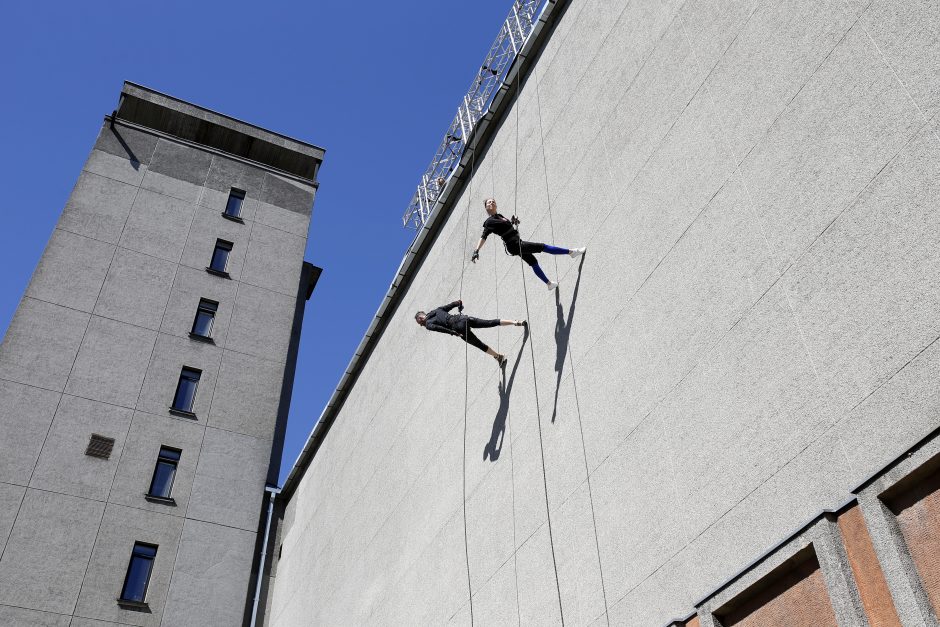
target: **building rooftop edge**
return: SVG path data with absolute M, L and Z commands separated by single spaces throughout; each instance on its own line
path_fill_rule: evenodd
M 314 182 L 325 153 L 324 148 L 258 126 L 186 101 L 130 81 L 124 81 L 119 103 L 113 115 L 116 119 L 124 120 L 177 137 L 268 165 Z

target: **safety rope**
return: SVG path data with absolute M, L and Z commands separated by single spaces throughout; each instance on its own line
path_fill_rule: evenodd
M 578 424 L 581 438 L 583 458 L 585 469 L 587 486 L 592 517 L 592 526 L 594 531 L 595 543 L 605 611 L 606 624 L 610 624 L 606 591 L 606 587 L 597 531 L 596 518 L 593 500 L 593 491 L 591 482 L 590 471 L 587 460 L 585 442 L 575 375 L 574 363 L 572 361 L 570 366 L 576 406 L 578 414 Z M 537 81 L 534 86 L 539 124 L 539 135 L 542 142 L 542 161 L 544 181 L 551 239 L 554 245 L 556 241 L 554 234 L 553 216 L 551 204 L 551 197 L 544 144 L 544 132 L 541 108 L 540 92 Z M 552 256 L 555 268 L 555 277 L 559 276 L 557 258 Z M 567 348 L 570 352 L 570 340 Z M 556 392 L 556 406 L 557 404 L 557 390 Z M 571 312 L 569 307 L 569 317 Z
M 542 472 L 548 530 L 559 610 L 562 626 L 564 626 L 564 617 L 553 537 L 550 507 L 549 503 L 541 418 L 539 406 L 534 345 L 534 341 L 529 343 L 529 350 L 532 363 L 532 371 L 540 451 L 542 466 Z M 523 73 L 520 65 L 516 80 L 515 117 L 515 143 L 513 209 L 513 215 L 518 217 L 518 195 L 519 127 L 520 92 Z M 525 264 L 522 258 L 521 241 L 520 237 L 519 265 L 521 273 L 526 311 L 526 319 L 531 330 L 531 319 L 525 277 Z
M 463 428 L 462 489 L 462 502 L 465 556 L 467 576 L 468 593 L 471 621 L 471 627 L 474 623 L 473 600 L 469 558 L 467 516 L 466 505 L 467 500 L 466 489 L 467 430 L 469 383 L 469 345 L 466 341 L 469 328 L 465 323 L 464 327 L 465 367 L 465 394 Z M 467 203 L 467 210 L 465 218 L 465 232 L 464 243 L 461 247 L 461 258 L 462 262 L 459 295 L 462 311 L 462 297 L 466 264 L 463 252 L 463 246 L 466 242 L 469 234 L 469 225 L 470 207 L 472 200 L 472 192 L 473 178 L 475 171 L 475 149 L 471 148 L 471 164 L 468 182 Z

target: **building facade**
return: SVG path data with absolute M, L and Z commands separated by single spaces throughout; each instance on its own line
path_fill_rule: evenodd
M 127 82 L 115 112 L 107 117 L 0 347 L 0 624 L 86 627 L 106 625 L 239 625 L 251 613 L 268 500 L 266 489 L 277 481 L 304 306 L 320 272 L 303 259 L 323 150 Z
M 471 148 L 409 253 L 340 386 L 283 489 L 269 624 L 278 627 L 314 625 L 524 625 L 709 626 L 936 625 L 940 606 L 938 519 L 940 308 L 940 34 L 936 2 L 559 0 L 547 3 L 540 30 L 524 52 L 521 70 L 474 133 Z M 553 293 L 491 236 L 476 265 L 468 257 L 480 239 L 484 198 L 495 196 L 504 215 L 518 215 L 523 239 L 589 249 L 581 260 L 540 255 L 541 266 L 561 286 Z M 504 373 L 477 349 L 414 325 L 413 314 L 460 298 L 475 317 L 528 318 L 528 335 L 516 328 L 480 329 L 480 338 L 510 358 Z

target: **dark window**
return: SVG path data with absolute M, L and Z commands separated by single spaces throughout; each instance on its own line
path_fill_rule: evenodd
M 209 268 L 216 272 L 222 273 L 226 272 L 227 263 L 229 255 L 233 247 L 232 243 L 224 240 L 218 239 L 212 256 Z
M 115 439 L 96 434 L 92 434 L 88 445 L 85 454 L 89 456 L 105 459 L 109 459 L 111 453 L 115 442 Z
M 137 603 L 144 603 L 154 561 L 158 546 L 137 542 L 134 546 L 121 595 L 119 600 Z
M 180 450 L 163 446 L 160 450 L 149 491 L 147 496 L 156 497 L 162 499 L 170 499 L 173 484 L 177 467 L 181 454 Z
M 219 303 L 205 299 L 201 299 L 197 311 L 191 332 L 193 335 L 205 338 L 210 338 L 215 316 Z
M 172 409 L 182 412 L 188 413 L 192 413 L 197 388 L 201 375 L 201 370 L 184 367 L 181 373 L 173 402 Z
M 232 188 L 230 193 L 224 213 L 226 216 L 236 218 L 240 217 L 243 203 L 246 196 L 245 191 L 234 188 Z

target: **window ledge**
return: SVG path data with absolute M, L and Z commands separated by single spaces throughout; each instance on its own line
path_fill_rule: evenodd
M 206 267 L 205 270 L 209 273 L 222 278 L 231 279 L 229 272 L 216 270 L 210 267 Z
M 215 344 L 214 339 L 208 336 L 200 335 L 196 333 L 190 332 L 189 335 L 190 339 L 201 342 L 211 344 Z
M 234 216 L 223 212 L 221 214 L 223 218 L 227 219 L 231 221 L 243 224 L 245 223 L 244 219 L 238 216 Z
M 194 419 L 197 419 L 197 415 L 194 412 L 178 409 L 171 407 L 168 412 L 173 415 Z
M 150 611 L 149 604 L 145 602 L 126 599 L 118 598 L 117 603 L 121 608 L 142 611 L 149 613 Z
M 172 506 L 176 506 L 176 501 L 171 497 L 162 497 L 154 495 L 149 494 L 145 494 L 145 499 L 150 502 L 168 505 Z

